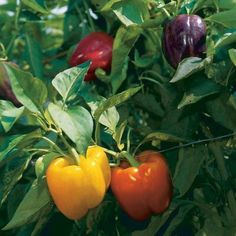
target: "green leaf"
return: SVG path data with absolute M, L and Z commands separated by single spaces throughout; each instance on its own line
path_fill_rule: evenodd
M 40 215 L 37 217 L 37 221 L 35 226 L 34 227 L 33 231 L 31 232 L 31 236 L 36 236 L 40 235 L 41 231 L 45 228 L 45 226 L 48 222 L 49 220 L 52 216 L 52 214 L 49 214 L 52 212 L 53 204 L 50 203 L 48 204 L 40 211 Z
M 18 153 L 18 156 L 15 152 L 15 157 L 10 159 L 7 163 L 0 168 L 0 206 L 3 204 L 11 190 L 12 190 L 14 186 L 22 177 L 23 173 L 28 166 L 30 161 L 32 157 L 33 156 L 27 153 Z
M 0 123 L 2 126 L 5 132 L 7 132 L 11 129 L 14 124 L 19 118 L 22 114 L 24 110 L 24 107 L 16 108 L 12 103 L 8 101 L 0 100 Z
M 178 65 L 178 67 L 174 76 L 171 80 L 170 82 L 173 83 L 187 78 L 192 74 L 203 69 L 205 64 L 205 60 L 200 59 L 202 58 L 194 57 L 190 57 L 185 59 Z
M 229 55 L 231 60 L 236 67 L 236 49 L 231 49 L 227 52 L 229 52 Z
M 113 12 L 115 13 L 115 14 L 124 25 L 127 26 L 135 24 L 139 24 L 143 23 L 145 19 L 149 18 L 148 6 L 146 2 L 142 0 L 127 0 L 129 1 L 124 1 L 118 2 L 112 5 Z
M 111 11 L 112 10 L 112 6 L 116 3 L 119 3 L 123 1 L 121 0 L 112 0 L 108 1 L 105 5 L 104 3 L 102 4 L 103 6 L 101 9 L 101 11 Z M 97 1 L 95 0 L 94 0 L 92 1 Z
M 125 129 L 127 125 L 127 120 L 126 120 L 120 124 L 115 131 L 112 136 L 115 141 L 116 141 L 118 149 L 121 151 L 124 149 L 124 145 L 125 144 L 121 143 L 122 137 L 124 133 Z
M 236 0 L 218 0 L 218 4 L 221 9 L 231 9 L 235 7 L 236 7 Z
M 79 96 L 80 96 L 85 100 L 86 104 L 90 107 L 92 116 L 94 116 L 94 114 L 96 110 L 106 99 L 98 94 L 96 88 L 94 89 L 93 87 L 86 83 L 84 83 L 81 87 L 81 88 L 79 92 Z M 109 129 L 112 133 L 115 132 L 116 127 L 118 122 L 119 122 L 119 114 L 114 106 L 110 108 L 103 112 L 99 119 L 99 123 L 103 125 Z
M 36 130 L 27 134 L 21 135 L 14 135 L 3 137 L 5 136 L 0 136 L 0 164 L 1 162 L 2 161 L 7 160 L 8 156 L 8 154 L 12 151 L 20 152 L 22 150 L 27 146 L 28 146 L 34 142 L 35 140 L 35 138 L 37 138 L 41 136 L 41 130 L 37 129 L 39 130 Z M 16 149 L 17 148 L 19 149 Z
M 42 61 L 43 61 L 41 48 L 39 43 L 34 37 L 29 34 L 31 33 L 27 33 L 26 36 L 26 47 L 30 64 L 35 76 L 41 79 L 43 78 L 43 65 Z M 24 27 L 31 27 L 28 22 L 27 25 Z
M 116 106 L 122 103 L 128 99 L 140 90 L 143 87 L 138 87 L 134 88 L 131 88 L 121 93 L 115 95 L 107 99 L 107 100 L 100 104 L 100 105 L 96 110 L 94 114 L 94 118 L 96 123 L 95 137 L 95 141 L 98 142 L 99 136 L 98 131 L 99 133 L 99 126 L 98 124 L 101 116 L 105 111 L 114 106 Z
M 197 77 L 193 79 L 190 87 L 185 93 L 183 97 L 178 106 L 178 109 L 182 109 L 181 108 L 187 105 L 193 104 L 206 97 L 213 94 L 220 92 L 221 88 L 221 86 L 217 84 L 213 81 L 209 79 L 205 76 L 197 76 Z
M 46 175 L 46 171 L 48 167 L 51 162 L 52 161 L 57 157 L 60 155 L 57 153 L 49 153 L 44 155 L 40 157 L 39 157 L 35 163 L 35 172 L 38 180 L 42 179 L 44 175 L 45 176 Z
M 89 144 L 90 144 L 93 130 L 93 121 L 91 116 L 89 112 L 84 108 L 80 106 L 78 106 L 71 108 L 66 111 L 65 111 L 59 106 L 55 104 L 51 103 L 50 103 L 48 107 L 49 112 L 53 119 L 56 123 L 65 133 L 72 141 L 76 144 L 77 148 L 81 154 L 85 154 L 86 151 Z
M 43 14 L 47 14 L 49 13 L 47 9 L 38 3 L 37 1 L 33 0 L 22 0 L 23 5 L 24 4 L 33 10 L 37 12 L 39 12 Z
M 142 87 L 137 87 L 135 88 L 131 88 L 127 90 L 113 96 L 109 98 L 103 102 L 101 104 L 96 110 L 94 114 L 94 119 L 95 117 L 96 122 L 98 122 L 103 112 L 110 108 L 114 106 L 116 106 L 122 103 L 127 100 L 139 91 Z
M 236 131 L 236 114 L 235 109 L 232 104 L 231 106 L 229 99 L 230 99 L 230 96 L 228 94 L 222 93 L 221 96 L 216 98 L 216 99 L 208 101 L 206 104 L 206 111 L 212 118 L 216 122 L 223 126 L 232 131 Z
M 163 104 L 159 101 L 158 100 L 157 96 L 148 92 L 146 93 L 139 93 L 135 95 L 132 101 L 136 106 L 141 108 L 159 117 L 161 117 L 163 116 L 165 112 L 163 108 Z M 164 91 L 164 87 L 161 88 L 163 95 L 164 93 L 167 98 L 168 96 L 168 95 L 166 91 Z M 165 96 L 162 96 L 162 100 L 164 97 Z M 173 96 L 173 93 L 170 95 Z
M 117 32 L 116 35 L 113 46 L 112 64 L 110 77 L 111 81 L 113 94 L 115 94 L 123 82 L 126 78 L 126 76 L 128 65 L 128 57 L 129 53 L 137 40 L 139 37 L 142 30 L 138 27 L 134 26 L 130 26 L 128 27 L 120 27 Z
M 9 76 L 9 77 L 13 91 L 16 97 L 20 102 L 22 104 L 28 109 L 33 112 L 41 112 L 43 108 L 44 103 L 46 102 L 47 96 L 47 89 L 43 82 L 41 80 L 34 78 L 33 77 L 30 73 L 26 72 L 23 71 L 7 63 L 3 63 L 6 69 Z
M 23 199 L 25 195 L 29 189 L 32 183 L 24 183 L 27 181 L 23 181 L 24 180 L 17 182 L 17 183 L 13 188 L 9 194 L 7 198 L 6 204 L 7 206 L 7 211 L 8 219 L 12 218 L 18 206 Z
M 189 190 L 193 183 L 196 177 L 199 173 L 199 171 L 202 166 L 203 161 L 208 159 L 208 151 L 207 147 L 203 146 L 197 146 L 193 148 L 190 148 L 180 149 L 179 155 L 179 159 L 177 164 L 176 167 L 173 179 L 173 183 L 174 187 L 178 190 L 179 194 L 178 197 L 181 197 Z
M 236 42 L 236 32 L 232 32 L 234 33 L 228 33 L 224 34 L 217 42 L 216 41 L 215 48 L 218 48 L 223 47 Z
M 66 70 L 56 75 L 52 82 L 53 85 L 62 97 L 64 102 L 65 103 L 70 100 L 75 98 L 78 96 L 78 92 L 85 76 L 86 75 L 90 65 L 90 62 L 86 62 L 77 66 Z
M 36 220 L 35 217 L 36 214 L 40 216 L 41 211 L 50 203 L 50 196 L 46 186 L 46 184 L 42 185 L 39 185 L 35 180 L 31 186 L 31 187 L 18 207 L 13 217 L 10 221 L 2 230 L 7 230 L 15 228 L 23 225 Z
M 155 59 L 153 54 L 153 56 L 147 55 L 140 56 L 140 55 L 138 50 L 135 50 L 135 60 L 132 62 L 136 65 L 135 66 L 142 68 L 145 68 L 151 65 L 154 61 Z
M 236 92 L 234 92 L 229 98 L 229 105 L 232 106 L 236 111 Z
M 215 22 L 221 24 L 226 27 L 229 28 L 236 28 L 236 21 L 235 17 L 236 13 L 236 7 L 234 7 L 234 8 L 230 10 L 217 13 L 212 15 L 205 19 L 207 20 Z
M 211 235 L 213 231 L 214 232 L 214 236 L 230 235 L 234 235 L 235 231 L 235 226 L 233 222 L 232 228 L 230 225 L 227 225 L 227 227 L 223 227 L 222 224 L 222 216 L 218 215 L 217 217 L 218 219 L 216 220 L 219 222 L 216 222 L 213 218 L 211 214 L 209 217 L 205 217 L 204 225 L 203 226 L 200 231 L 196 233 L 196 236 Z M 216 208 L 215 211 L 217 211 Z M 216 218 L 216 217 L 217 216 L 213 217 Z
M 188 140 L 192 140 L 192 135 L 196 136 L 195 135 L 196 130 L 199 126 L 199 112 L 194 112 L 188 113 L 188 115 L 185 114 L 185 110 L 183 109 L 179 109 L 175 108 L 168 111 L 162 119 L 161 122 L 160 130 L 163 132 L 181 137 Z
M 116 109 L 115 107 L 111 107 L 102 113 L 99 119 L 99 123 L 103 125 L 108 128 L 111 132 L 115 132 L 117 124 L 119 120 L 119 114 Z M 91 109 L 92 115 L 94 115 L 94 114 L 97 109 L 102 103 L 106 101 L 106 99 L 104 98 L 100 99 L 97 99 L 97 101 L 87 101 L 87 103 Z
M 0 162 L 4 160 L 7 156 L 7 154 L 13 150 L 21 141 L 23 141 L 26 136 L 27 135 L 12 135 L 14 136 L 1 137 L 0 135 Z

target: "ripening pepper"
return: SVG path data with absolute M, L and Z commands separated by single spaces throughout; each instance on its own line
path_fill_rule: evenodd
M 106 71 L 109 71 L 111 67 L 112 57 L 112 51 L 114 38 L 104 32 L 92 32 L 81 40 L 76 47 L 70 58 L 69 63 L 71 66 L 75 66 L 80 64 L 86 61 L 91 61 L 91 64 L 87 74 L 84 79 L 86 81 L 96 80 L 95 71 L 97 68 L 101 68 Z
M 86 157 L 80 155 L 79 161 L 79 165 L 73 164 L 72 160 L 69 158 L 60 157 L 55 159 L 49 166 L 46 173 L 47 182 L 50 193 L 58 209 L 68 218 L 74 220 L 79 219 L 86 215 L 89 209 L 93 208 L 100 204 L 104 197 L 106 190 L 110 184 L 111 174 L 109 163 L 106 155 L 102 148 L 98 146 L 92 146 L 87 149 Z
M 112 169 L 111 188 L 113 192 L 119 203 L 123 209 L 129 216 L 135 220 L 141 221 L 147 219 L 154 213 L 159 214 L 166 210 L 171 200 L 172 196 L 172 185 L 168 167 L 164 158 L 160 153 L 152 151 L 146 151 L 141 153 L 136 159 L 141 164 L 137 167 L 132 167 L 126 162 L 121 163 L 121 165 Z
M 164 28 L 163 43 L 163 50 L 167 60 L 175 69 L 178 65 L 184 58 L 191 57 L 202 57 L 204 52 L 206 49 L 206 25 L 204 21 L 200 16 L 196 15 L 181 14 L 177 16 L 172 20 L 166 24 Z

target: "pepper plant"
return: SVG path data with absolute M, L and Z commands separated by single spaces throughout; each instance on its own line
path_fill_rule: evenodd
M 58 0 L 7 0 L 0 2 L 0 215 L 0 236 L 50 235 L 115 235 L 151 235 L 235 235 L 236 231 L 236 184 L 236 44 L 236 4 L 234 0 L 178 0 L 174 1 L 154 0 Z

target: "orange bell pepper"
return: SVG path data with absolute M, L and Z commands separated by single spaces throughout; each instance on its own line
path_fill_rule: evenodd
M 111 188 L 113 192 L 119 203 L 125 212 L 132 218 L 140 221 L 144 220 L 148 218 L 154 213 L 159 214 L 166 210 L 171 200 L 172 196 L 172 185 L 171 181 L 168 167 L 164 158 L 160 153 L 152 151 L 145 151 L 139 155 L 136 159 L 141 164 L 137 167 L 131 167 L 128 162 L 122 162 L 120 166 L 112 169 Z

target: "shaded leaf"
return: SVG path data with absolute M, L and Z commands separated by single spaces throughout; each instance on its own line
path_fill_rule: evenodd
M 37 130 L 30 133 L 22 135 L 14 135 L 3 137 L 0 136 L 0 165 L 2 160 L 8 159 L 7 158 L 8 153 L 9 153 L 17 147 L 19 147 L 20 150 L 24 148 L 26 145 L 30 144 L 35 141 L 35 137 L 39 138 L 41 134 L 41 130 Z
M 18 155 L 14 153 L 15 157 L 9 161 L 3 166 L 0 169 L 0 205 L 2 205 L 6 199 L 8 195 L 13 188 L 16 183 L 20 180 L 26 168 L 27 168 L 32 157 L 29 153 L 23 153 L 18 152 Z
M 48 191 L 46 185 L 39 185 L 35 180 L 31 186 L 31 187 L 18 207 L 13 217 L 10 221 L 2 230 L 7 230 L 15 228 L 21 226 L 30 222 L 32 222 L 32 220 L 37 220 L 34 218 L 35 214 L 39 214 L 39 217 L 41 212 L 50 202 L 50 196 Z
M 236 49 L 230 49 L 229 51 L 229 55 L 231 60 L 236 67 Z
M 220 92 L 221 88 L 221 86 L 217 84 L 213 81 L 208 79 L 204 76 L 199 77 L 195 78 L 194 79 L 191 84 L 190 88 L 186 91 L 182 99 L 178 105 L 178 109 L 180 109 L 185 106 L 191 104 L 193 104 L 206 97 L 213 94 Z
M 166 113 L 162 120 L 161 126 L 160 127 L 161 131 L 170 134 L 178 136 L 176 137 L 181 137 L 186 139 L 191 140 L 192 135 L 195 133 L 197 128 L 199 124 L 199 113 L 193 112 L 192 113 L 187 115 L 187 117 L 184 113 L 184 109 L 176 109 L 178 108 L 171 110 Z
M 26 44 L 28 55 L 29 61 L 35 76 L 41 79 L 43 78 L 43 65 L 42 61 L 43 61 L 41 48 L 39 42 L 28 33 L 26 35 Z M 29 27 L 28 25 L 25 27 Z
M 11 129 L 14 124 L 19 118 L 22 114 L 24 110 L 24 107 L 16 108 L 12 103 L 8 101 L 0 100 L 0 123 L 2 126 L 5 132 L 7 132 Z
M 152 57 L 149 55 L 142 55 L 141 57 L 138 51 L 139 50 L 135 50 L 135 55 L 134 55 L 135 57 L 133 62 L 135 65 L 136 66 L 142 68 L 144 68 L 150 66 L 154 61 L 154 56 Z
M 113 46 L 112 62 L 110 78 L 111 80 L 113 94 L 115 94 L 118 89 L 125 79 L 126 77 L 128 62 L 128 57 L 129 53 L 136 41 L 140 35 L 141 31 L 141 29 L 135 26 L 130 26 L 128 27 L 120 27 L 117 32 L 116 35 Z
M 194 205 L 192 204 L 188 204 L 181 206 L 178 212 L 175 216 L 171 222 L 169 226 L 165 232 L 165 235 L 172 235 L 177 228 L 182 224 L 180 223 L 183 223 L 188 216 L 189 212 L 194 208 Z
M 142 87 L 137 87 L 135 88 L 131 88 L 127 90 L 113 96 L 109 98 L 100 105 L 96 110 L 94 114 L 94 117 L 96 121 L 97 123 L 99 119 L 103 112 L 110 108 L 111 107 L 116 106 L 122 103 L 127 100 L 132 96 L 138 92 L 141 88 Z
M 234 107 L 230 104 L 228 95 L 224 93 L 222 93 L 221 96 L 213 100 L 208 101 L 206 104 L 206 110 L 207 112 L 215 121 L 216 122 L 229 129 L 230 130 L 235 131 L 236 129 L 236 113 Z
M 208 159 L 208 149 L 204 146 L 197 146 L 193 148 L 190 148 L 180 149 L 179 155 L 179 159 L 177 164 L 176 167 L 173 179 L 173 183 L 175 187 L 178 191 L 179 193 L 178 197 L 182 196 L 189 190 L 193 183 L 196 177 L 199 173 L 199 171 L 202 165 L 203 161 Z
M 178 81 L 182 80 L 188 77 L 192 74 L 203 69 L 204 68 L 205 60 L 200 59 L 202 58 L 194 57 L 189 57 L 180 62 L 180 64 L 179 64 L 175 74 L 173 78 L 172 78 L 170 82 L 173 83 L 177 82 Z
M 212 15 L 205 19 L 224 25 L 223 26 L 230 28 L 236 28 L 236 22 L 235 18 L 236 12 L 236 6 L 230 10 L 217 13 Z
M 229 103 L 233 108 L 234 106 L 235 111 L 236 109 L 236 92 L 234 92 L 229 98 Z
M 5 137 L 0 137 L 0 161 L 4 160 L 4 159 L 10 151 L 12 151 L 16 146 L 17 145 L 27 136 L 25 135 L 15 135 L 11 136 Z
M 215 48 L 218 48 L 223 47 L 236 42 L 236 32 L 232 32 L 234 33 L 228 33 L 224 34 L 217 42 L 216 41 Z
M 38 3 L 37 1 L 33 0 L 22 0 L 22 4 L 23 3 L 30 8 L 34 10 L 43 14 L 47 14 L 49 13 L 47 9 Z

